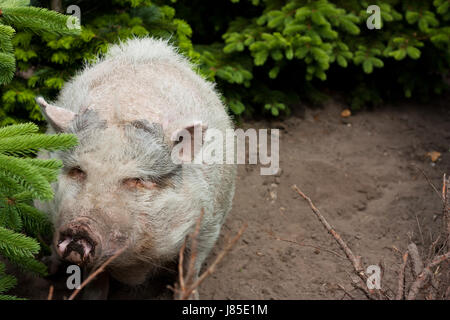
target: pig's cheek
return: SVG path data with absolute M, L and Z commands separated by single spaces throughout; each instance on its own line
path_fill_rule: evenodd
M 137 214 L 136 221 L 137 225 L 136 226 L 136 233 L 132 241 L 134 248 L 134 250 L 140 257 L 149 259 L 152 258 L 153 254 L 155 250 L 154 235 L 152 231 L 153 230 L 152 226 L 148 222 L 148 215 L 144 213 L 139 213 L 141 214 Z
M 79 186 L 74 184 L 70 179 L 69 182 L 67 177 L 62 176 L 58 184 L 57 189 L 57 193 L 54 199 L 56 205 L 55 208 L 56 220 L 59 220 L 60 223 L 68 222 L 73 216 L 72 210 L 78 211 L 77 210 L 81 209 L 81 204 L 78 200 Z

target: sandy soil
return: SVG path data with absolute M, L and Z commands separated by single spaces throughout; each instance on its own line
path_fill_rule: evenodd
M 401 261 L 391 246 L 404 250 L 410 238 L 426 249 L 441 226 L 442 220 L 440 200 L 416 166 L 422 169 L 436 186 L 440 186 L 443 172 L 450 170 L 450 112 L 448 101 L 441 101 L 439 105 L 417 106 L 391 106 L 360 113 L 342 121 L 339 113 L 346 107 L 336 102 L 330 102 L 322 109 L 306 109 L 302 117 L 293 117 L 282 123 L 256 123 L 249 126 L 264 127 L 278 127 L 282 129 L 280 159 L 281 177 L 261 177 L 257 168 L 248 166 L 240 168 L 233 211 L 228 218 L 224 232 L 237 230 L 242 223 L 247 222 L 249 226 L 242 240 L 216 273 L 205 283 L 200 292 L 203 297 L 214 299 L 339 299 L 344 295 L 337 285 L 342 285 L 355 295 L 360 294 L 352 290 L 349 274 L 352 270 L 349 262 L 327 250 L 343 255 L 339 248 L 310 210 L 309 206 L 290 187 L 295 184 L 311 198 L 356 254 L 362 255 L 365 265 L 378 264 L 383 260 L 385 267 L 384 287 L 397 288 L 395 275 Z M 426 155 L 430 151 L 442 152 L 441 160 L 434 164 Z M 276 237 L 318 247 L 318 249 L 278 240 Z
M 396 275 L 401 259 L 392 246 L 404 251 L 410 239 L 414 239 L 424 253 L 439 232 L 442 222 L 440 200 L 417 167 L 423 170 L 433 183 L 440 188 L 443 172 L 450 173 L 450 112 L 448 99 L 444 99 L 435 104 L 387 106 L 371 111 L 364 111 L 343 120 L 339 114 L 346 106 L 332 100 L 322 108 L 315 109 L 299 107 L 293 116 L 282 122 L 259 121 L 246 124 L 243 128 L 281 128 L 280 159 L 281 174 L 277 176 L 260 176 L 259 166 L 240 166 L 233 209 L 226 222 L 219 243 L 206 263 L 211 262 L 224 245 L 226 236 L 235 233 L 243 223 L 248 223 L 248 228 L 232 252 L 226 257 L 217 270 L 200 288 L 200 297 L 206 299 L 342 299 L 344 294 L 337 286 L 342 285 L 357 298 L 363 296 L 351 286 L 351 266 L 337 245 L 312 213 L 308 205 L 290 187 L 295 184 L 311 198 L 356 254 L 362 255 L 365 266 L 383 263 L 386 269 L 382 287 L 396 289 Z M 27 279 L 22 281 L 20 292 L 31 298 L 46 298 L 49 283 Z M 148 289 L 127 289 L 113 284 L 112 298 L 141 298 L 149 296 Z M 435 150 L 443 154 L 434 164 L 426 154 Z M 276 238 L 294 241 L 299 243 L 283 241 Z

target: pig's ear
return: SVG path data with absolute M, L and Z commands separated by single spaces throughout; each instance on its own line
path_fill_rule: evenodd
M 196 121 L 191 124 L 183 128 L 179 129 L 172 133 L 171 138 L 173 145 L 172 160 L 177 160 L 183 162 L 192 162 L 196 154 L 201 150 L 204 140 L 205 132 L 208 128 L 207 124 L 203 123 L 200 121 Z
M 65 131 L 68 127 L 71 121 L 75 118 L 76 114 L 72 111 L 55 106 L 50 104 L 46 102 L 44 98 L 40 97 L 36 98 L 36 100 L 41 109 L 41 112 L 48 122 L 56 132 L 61 132 Z

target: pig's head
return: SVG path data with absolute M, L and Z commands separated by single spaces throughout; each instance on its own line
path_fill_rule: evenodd
M 91 266 L 96 265 L 122 248 L 128 248 L 115 262 L 118 266 L 137 265 L 143 261 L 158 263 L 161 259 L 173 257 L 189 232 L 195 217 L 204 205 L 201 199 L 208 191 L 201 181 L 195 180 L 195 172 L 186 173 L 181 164 L 174 164 L 171 158 L 171 151 L 174 145 L 166 140 L 162 127 L 143 120 L 113 125 L 101 120 L 96 112 L 88 109 L 79 114 L 48 104 L 42 99 L 37 101 L 52 128 L 56 131 L 76 134 L 80 145 L 68 151 L 60 151 L 52 154 L 63 161 L 63 168 L 55 189 L 52 217 L 55 227 L 54 248 L 61 258 L 75 264 Z

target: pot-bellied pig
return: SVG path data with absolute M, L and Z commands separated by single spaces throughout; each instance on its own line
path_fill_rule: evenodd
M 111 47 L 106 55 L 86 67 L 65 85 L 56 101 L 48 103 L 41 96 L 37 100 L 49 125 L 48 132 L 72 133 L 78 137 L 79 144 L 71 150 L 41 153 L 42 158 L 54 157 L 62 160 L 63 166 L 58 182 L 54 184 L 55 197 L 51 202 L 35 204 L 50 214 L 55 230 L 53 245 L 54 258 L 83 266 L 91 270 L 123 248 L 124 252 L 107 267 L 108 273 L 117 280 L 128 285 L 139 285 L 167 262 L 175 261 L 187 235 L 192 232 L 203 209 L 204 213 L 198 238 L 198 253 L 195 266 L 197 273 L 217 239 L 225 217 L 231 208 L 234 191 L 235 164 L 195 164 L 200 152 L 196 146 L 210 128 L 224 132 L 234 127 L 213 85 L 195 73 L 190 63 L 165 41 L 149 38 L 131 40 Z M 179 148 L 174 158 L 173 151 L 182 142 L 190 148 Z M 210 140 L 210 144 L 223 142 Z M 91 297 L 105 297 L 104 292 L 100 295 Z

